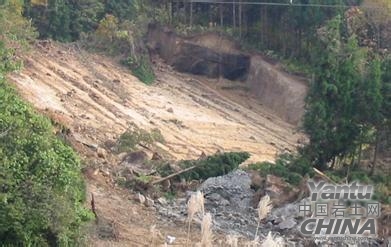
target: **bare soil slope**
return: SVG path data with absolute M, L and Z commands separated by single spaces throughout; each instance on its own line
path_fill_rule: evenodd
M 196 158 L 203 152 L 210 154 L 219 151 L 247 151 L 251 153 L 253 161 L 273 160 L 276 152 L 293 148 L 300 137 L 292 126 L 275 117 L 255 102 L 243 97 L 243 104 L 234 102 L 209 86 L 207 80 L 203 82 L 188 75 L 176 73 L 162 64 L 157 71 L 157 83 L 152 86 L 146 86 L 126 70 L 110 59 L 97 55 L 92 55 L 73 47 L 66 47 L 52 43 L 41 43 L 33 53 L 25 61 L 25 67 L 20 73 L 11 75 L 11 79 L 20 90 L 21 94 L 37 108 L 54 112 L 64 117 L 64 124 L 74 133 L 99 144 L 107 140 L 115 140 L 132 122 L 145 129 L 159 128 L 167 142 L 162 148 L 178 159 Z
M 156 67 L 157 83 L 151 86 L 146 86 L 111 59 L 95 54 L 90 54 L 72 45 L 67 46 L 48 41 L 38 43 L 31 54 L 24 58 L 25 62 L 23 70 L 10 76 L 10 81 L 14 83 L 23 97 L 54 120 L 70 129 L 74 146 L 88 162 L 100 162 L 114 168 L 118 161 L 110 155 L 98 155 L 87 147 L 96 146 L 103 147 L 105 142 L 114 141 L 123 133 L 132 122 L 146 130 L 158 128 L 167 142 L 159 147 L 176 159 L 190 159 L 199 157 L 202 152 L 208 155 L 220 151 L 247 151 L 252 154 L 250 161 L 274 160 L 275 154 L 284 150 L 293 150 L 301 134 L 297 133 L 292 125 L 286 123 L 266 110 L 256 101 L 243 94 L 228 95 L 206 79 L 197 78 L 175 72 L 158 61 Z M 155 212 L 136 204 L 127 193 L 115 187 L 107 174 L 96 172 L 87 175 L 89 192 L 94 193 L 98 213 L 106 220 L 111 227 L 117 229 L 119 236 L 114 242 L 94 236 L 94 246 L 149 246 L 149 227 L 154 224 L 177 236 L 180 243 L 185 236 L 183 225 L 178 227 L 168 223 L 156 223 Z

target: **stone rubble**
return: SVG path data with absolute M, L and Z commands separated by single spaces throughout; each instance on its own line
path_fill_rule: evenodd
M 207 179 L 198 189 L 204 193 L 205 201 L 205 211 L 211 213 L 213 217 L 213 225 L 214 229 L 227 235 L 239 235 L 251 239 L 255 238 L 254 237 L 258 222 L 256 209 L 251 206 L 251 202 L 256 192 L 251 187 L 251 179 L 250 174 L 242 170 L 236 170 L 226 175 Z M 265 220 L 261 222 L 259 230 L 261 236 L 266 236 L 270 232 L 279 234 L 284 237 L 289 246 L 353 246 L 348 243 L 341 243 L 329 245 L 326 242 L 316 243 L 311 239 L 303 237 L 299 232 L 300 222 L 303 218 L 303 214 L 299 212 L 299 205 L 310 204 L 310 198 L 305 198 L 299 201 L 291 203 L 287 203 L 279 207 L 273 209 L 269 216 Z M 186 198 L 179 198 L 173 201 L 159 200 L 159 203 L 155 203 L 155 207 L 162 218 L 177 221 L 186 222 L 187 216 L 187 201 L 193 192 L 188 190 Z M 369 240 L 369 242 L 357 245 L 357 247 L 372 246 L 381 246 L 374 240 Z M 200 218 L 194 221 L 200 223 Z

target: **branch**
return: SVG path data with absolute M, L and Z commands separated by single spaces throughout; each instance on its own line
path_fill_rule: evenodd
M 152 185 L 158 184 L 164 181 L 172 178 L 176 176 L 180 175 L 184 173 L 192 170 L 198 167 L 200 167 L 200 165 L 196 166 L 192 166 L 190 167 L 175 173 L 171 174 L 167 176 L 151 182 Z
M 336 182 L 332 180 L 332 179 L 322 172 L 315 168 L 312 169 L 316 172 L 314 173 L 316 173 L 329 182 L 333 184 L 337 184 Z
M 6 136 L 11 129 L 11 127 L 9 127 L 9 128 L 1 133 L 0 134 L 0 138 L 2 138 Z

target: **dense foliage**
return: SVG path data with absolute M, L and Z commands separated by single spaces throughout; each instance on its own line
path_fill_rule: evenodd
M 22 245 L 46 246 L 74 244 L 82 222 L 88 219 L 88 212 L 82 207 L 85 199 L 84 183 L 80 171 L 80 162 L 72 149 L 68 147 L 53 135 L 52 128 L 48 119 L 38 115 L 28 106 L 20 100 L 14 91 L 2 80 L 0 84 L 0 129 L 3 133 L 0 139 L 0 182 L 1 186 L 0 195 L 0 242 Z
M 265 177 L 269 174 L 281 177 L 287 182 L 294 185 L 298 185 L 301 181 L 303 177 L 307 175 L 311 177 L 315 174 L 309 162 L 302 156 L 296 156 L 289 154 L 281 154 L 275 162 L 276 163 L 266 162 L 262 162 L 249 165 L 248 169 L 259 171 L 261 175 Z
M 314 69 L 314 77 L 307 100 L 307 110 L 304 120 L 304 128 L 310 138 L 310 144 L 306 147 L 305 152 L 316 166 L 324 171 L 329 165 L 333 167 L 337 164 L 343 165 L 345 163 L 352 165 L 360 162 L 361 154 L 363 146 L 373 144 L 377 147 L 380 143 L 380 136 L 384 136 L 384 131 L 389 128 L 389 82 L 386 74 L 388 63 L 384 58 L 382 63 L 381 57 L 374 52 L 359 46 L 355 35 L 347 36 L 341 29 L 342 19 L 338 16 L 332 20 L 321 30 L 319 48 L 322 52 L 318 52 L 320 55 Z M 358 160 L 354 159 L 358 156 Z
M 224 175 L 238 168 L 240 164 L 247 160 L 251 156 L 246 152 L 230 152 L 226 153 L 218 154 L 209 156 L 202 160 L 184 161 L 180 162 L 179 166 L 184 169 L 193 166 L 197 166 L 197 168 L 186 173 L 181 175 L 189 181 L 196 179 L 200 179 L 204 180 L 211 177 L 215 177 Z
M 80 171 L 80 162 L 73 150 L 58 139 L 53 133 L 53 128 L 49 120 L 36 113 L 32 108 L 22 101 L 14 90 L 5 81 L 5 74 L 16 69 L 21 65 L 15 60 L 15 53 L 19 52 L 18 48 L 29 39 L 33 37 L 34 32 L 28 22 L 21 17 L 21 3 L 17 1 L 2 1 L 0 5 L 0 26 L 5 31 L 0 34 L 0 243 L 5 245 L 26 246 L 74 246 L 78 240 L 81 224 L 91 216 L 83 206 L 85 195 L 84 183 Z
M 197 180 L 205 180 L 211 177 L 215 177 L 224 175 L 238 168 L 240 164 L 247 160 L 250 156 L 250 154 L 246 152 L 229 152 L 225 153 L 221 153 L 213 155 L 197 160 L 184 160 L 179 162 L 178 165 L 181 169 L 185 169 L 194 166 L 198 167 L 182 174 L 178 177 L 188 180 L 186 181 Z M 175 172 L 169 164 L 165 164 L 157 166 L 157 170 L 161 176 L 167 176 Z

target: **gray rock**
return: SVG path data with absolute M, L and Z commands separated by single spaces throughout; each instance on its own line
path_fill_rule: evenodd
M 294 228 L 297 224 L 297 223 L 294 219 L 290 218 L 289 219 L 282 221 L 278 226 L 281 230 L 290 229 Z
M 154 202 L 151 198 L 147 197 L 145 197 L 145 204 L 144 202 L 145 206 L 149 207 L 153 207 L 154 206 Z
M 167 200 L 165 198 L 161 197 L 157 199 L 157 201 L 159 204 L 164 206 L 168 204 Z

